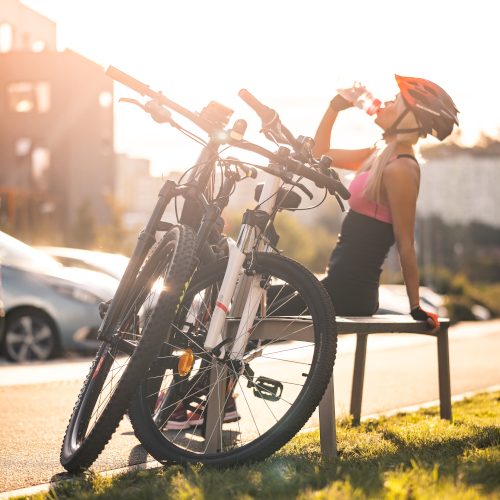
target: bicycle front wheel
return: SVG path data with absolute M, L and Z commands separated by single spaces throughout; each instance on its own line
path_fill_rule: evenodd
M 243 288 L 257 278 L 261 288 L 257 313 L 242 360 L 236 361 L 228 356 L 216 358 L 213 353 L 204 350 L 203 345 L 227 265 L 227 259 L 222 259 L 201 269 L 195 274 L 173 324 L 169 342 L 163 346 L 161 354 L 149 370 L 131 406 L 129 413 L 136 435 L 148 452 L 158 461 L 180 463 L 201 463 L 219 466 L 264 459 L 280 448 L 300 430 L 310 417 L 322 398 L 331 377 L 335 358 L 337 337 L 334 311 L 329 296 L 319 281 L 303 266 L 285 257 L 259 252 L 252 263 L 250 257 L 243 267 L 253 270 L 254 276 L 241 275 L 239 279 Z M 235 295 L 231 303 L 224 328 L 225 347 L 229 353 L 240 319 L 237 315 L 239 298 Z
M 171 323 L 179 306 L 182 294 L 191 276 L 196 237 L 192 229 L 177 225 L 163 237 L 139 272 L 127 296 L 123 299 L 126 303 L 114 327 L 118 334 L 112 342 L 102 344 L 82 388 L 66 431 L 60 457 L 61 464 L 71 473 L 90 466 L 100 454 L 118 426 L 151 362 L 169 331 L 165 326 Z

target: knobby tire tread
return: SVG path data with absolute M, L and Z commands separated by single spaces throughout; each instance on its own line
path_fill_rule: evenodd
M 193 259 L 196 243 L 196 235 L 191 228 L 180 225 L 173 228 L 179 231 L 177 247 L 172 258 L 172 265 L 168 273 L 169 293 L 162 293 L 147 325 L 147 332 L 141 339 L 123 374 L 115 391 L 90 433 L 70 458 L 65 456 L 66 437 L 70 429 L 74 414 L 78 411 L 94 372 L 96 365 L 105 346 L 102 346 L 92 364 L 83 386 L 80 392 L 67 428 L 60 456 L 61 464 L 70 472 L 78 472 L 91 466 L 103 450 L 113 435 L 138 389 L 139 385 L 162 342 L 165 331 L 164 325 L 172 322 L 177 308 L 182 298 L 186 285 L 194 271 L 195 264 Z M 162 258 L 161 252 L 155 257 L 154 251 L 147 261 L 152 261 L 156 258 Z M 162 240 L 170 236 L 167 232 Z M 154 249 L 160 248 L 160 243 Z
M 237 464 L 254 462 L 264 460 L 281 448 L 299 432 L 313 413 L 325 393 L 332 376 L 337 347 L 337 329 L 335 319 L 335 312 L 329 296 L 324 287 L 309 270 L 297 262 L 285 256 L 264 253 L 257 256 L 258 264 L 268 261 L 266 269 L 274 269 L 273 265 L 279 263 L 289 268 L 286 272 L 295 275 L 295 283 L 302 283 L 304 288 L 312 287 L 318 322 L 331 326 L 332 331 L 319 331 L 319 355 L 314 379 L 309 382 L 308 389 L 300 401 L 296 399 L 294 411 L 278 424 L 280 429 L 276 429 L 268 436 L 253 447 L 222 457 L 205 458 L 201 453 L 197 459 L 176 454 L 165 446 L 160 446 L 155 435 L 154 424 L 149 416 L 151 427 L 143 425 L 144 420 L 139 422 L 138 414 L 148 418 L 149 412 L 142 404 L 139 395 L 135 397 L 129 413 L 135 434 L 146 450 L 157 460 L 164 463 L 194 464 L 201 463 L 217 467 L 228 467 Z M 199 282 L 206 280 L 208 274 L 217 275 L 220 267 L 226 268 L 228 259 L 223 258 L 198 270 L 191 282 L 191 287 L 195 288 Z

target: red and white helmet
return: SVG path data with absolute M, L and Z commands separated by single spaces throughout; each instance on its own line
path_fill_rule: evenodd
M 396 80 L 406 105 L 413 113 L 419 125 L 418 129 L 406 130 L 408 131 L 397 130 L 398 133 L 414 131 L 419 131 L 422 138 L 430 134 L 441 141 L 451 134 L 454 125 L 460 125 L 457 116 L 459 112 L 451 98 L 442 88 L 430 81 L 418 78 L 406 77 L 395 75 Z M 400 121 L 399 117 L 396 123 L 390 128 L 393 129 Z M 393 134 L 396 130 L 392 130 Z

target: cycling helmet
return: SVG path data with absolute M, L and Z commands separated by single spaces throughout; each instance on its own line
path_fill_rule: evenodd
M 459 125 L 457 116 L 458 110 L 449 95 L 439 86 L 427 80 L 409 77 L 403 77 L 395 75 L 396 80 L 399 87 L 406 106 L 407 110 L 399 116 L 395 123 L 384 133 L 384 137 L 398 133 L 419 132 L 420 137 L 426 137 L 428 133 L 434 136 L 441 141 L 451 134 L 454 124 Z M 397 129 L 397 127 L 408 111 L 412 111 L 418 123 L 418 128 L 410 129 Z

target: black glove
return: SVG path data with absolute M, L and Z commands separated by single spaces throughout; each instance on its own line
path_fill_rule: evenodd
M 419 308 L 412 309 L 410 313 L 413 319 L 417 321 L 427 321 L 427 319 L 432 319 L 434 322 L 436 326 L 440 324 L 438 318 L 436 314 L 424 311 L 421 307 L 417 307 Z M 428 329 L 431 329 L 430 325 Z
M 339 94 L 338 94 L 331 100 L 330 104 L 330 108 L 333 110 L 338 112 L 349 108 L 353 106 L 352 104 Z

